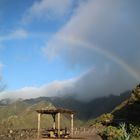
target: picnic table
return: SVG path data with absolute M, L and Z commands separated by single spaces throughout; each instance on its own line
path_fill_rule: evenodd
M 58 129 L 54 129 L 52 128 L 50 129 L 45 129 L 42 133 L 42 137 L 47 137 L 54 138 L 58 137 Z M 67 131 L 67 129 L 60 129 L 60 137 L 65 138 L 69 136 L 70 135 Z

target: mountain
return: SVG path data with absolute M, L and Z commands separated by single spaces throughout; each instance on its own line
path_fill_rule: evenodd
M 78 127 L 82 123 L 90 119 L 92 119 L 104 113 L 111 112 L 111 110 L 118 105 L 123 101 L 124 101 L 129 97 L 130 93 L 129 91 L 126 92 L 121 94 L 117 96 L 118 95 L 110 95 L 106 97 L 102 97 L 100 98 L 94 99 L 88 102 L 84 102 L 76 99 L 72 96 L 58 97 L 43 97 L 31 99 L 24 100 L 20 99 L 18 101 L 14 101 L 9 99 L 5 99 L 0 101 L 0 122 L 2 126 L 10 127 L 15 128 L 36 128 L 37 126 L 37 114 L 35 110 L 42 108 L 50 107 L 51 108 L 56 108 L 56 107 L 72 109 L 72 110 L 76 111 L 76 119 L 75 123 Z M 44 127 L 52 127 L 52 117 L 49 115 L 43 115 L 42 117 L 41 126 Z M 62 116 L 63 122 L 62 120 L 62 125 L 69 126 L 69 117 L 65 115 L 66 116 Z
M 130 96 L 130 91 L 125 91 L 127 92 L 122 93 L 119 95 L 111 95 L 104 97 L 97 98 L 92 100 L 88 102 L 84 102 L 76 99 L 72 96 L 58 97 L 40 97 L 40 98 L 24 100 L 24 102 L 25 102 L 32 105 L 33 104 L 37 103 L 41 101 L 45 101 L 50 102 L 55 106 L 57 107 L 68 108 L 73 110 L 77 112 L 76 114 L 76 118 L 86 121 L 86 120 L 95 118 L 100 115 L 107 112 L 111 112 L 115 107 L 125 100 Z
M 140 84 L 136 86 L 131 92 L 131 96 L 123 102 L 112 111 L 112 113 L 114 116 L 114 121 L 115 121 L 119 120 L 127 123 L 131 123 L 140 124 Z

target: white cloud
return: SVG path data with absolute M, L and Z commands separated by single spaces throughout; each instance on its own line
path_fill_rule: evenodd
M 50 40 L 47 44 L 45 48 L 43 49 L 47 56 L 48 57 L 54 57 L 58 55 L 63 54 L 68 61 L 74 65 L 88 63 L 94 63 L 89 60 L 95 60 L 100 57 L 105 57 L 97 55 L 103 55 L 102 52 L 105 51 L 113 54 L 121 58 L 125 61 L 128 61 L 131 65 L 137 61 L 139 57 L 140 48 L 138 47 L 140 43 L 138 39 L 140 35 L 140 30 L 139 26 L 140 20 L 139 20 L 137 11 L 134 3 L 133 7 L 129 1 L 126 6 L 125 3 L 121 1 L 113 2 L 110 0 L 104 1 L 100 1 L 94 0 L 96 1 L 89 1 L 86 5 L 85 3 L 78 8 L 75 14 L 67 24 Z M 87 45 L 84 44 L 91 44 L 90 47 Z M 138 64 L 136 68 L 140 68 Z M 86 61 L 79 61 L 84 59 Z M 133 63 L 134 58 L 136 61 Z M 133 48 L 133 54 L 131 53 Z M 107 56 L 108 54 L 103 53 Z M 97 60 L 98 63 L 100 59 Z M 130 14 L 131 11 L 131 16 Z
M 42 18 L 41 19 L 45 17 L 45 18 L 50 19 L 56 19 L 61 18 L 68 14 L 73 2 L 73 0 L 39 0 L 41 1 L 36 1 L 25 13 L 25 14 L 23 18 L 23 22 L 25 23 L 30 21 L 34 19 L 38 19 Z
M 30 98 L 34 98 L 42 96 L 45 96 L 50 97 L 60 95 L 60 96 L 64 94 L 66 90 L 67 89 L 71 89 L 73 86 L 74 80 L 69 80 L 65 81 L 55 81 L 49 84 L 41 86 L 42 87 L 27 87 L 14 91 L 5 91 L 0 94 L 0 99 L 7 98 L 11 98 L 16 99 L 21 98 L 26 99 Z
M 9 98 L 14 99 L 18 99 L 20 98 L 25 99 L 41 97 L 47 96 L 45 97 L 66 96 L 72 95 L 76 98 L 80 100 L 87 101 L 91 100 L 91 99 L 100 97 L 105 96 L 106 96 L 109 94 L 116 94 L 126 91 L 123 89 L 127 89 L 127 87 L 132 88 L 136 84 L 134 79 L 130 79 L 132 80 L 128 83 L 125 82 L 125 79 L 126 75 L 122 74 L 121 75 L 122 78 L 121 81 L 124 82 L 122 87 L 121 85 L 121 88 L 119 83 L 115 85 L 114 84 L 114 78 L 115 80 L 118 79 L 119 81 L 119 77 L 117 77 L 117 69 L 116 71 L 115 69 L 115 67 L 111 73 L 106 69 L 101 69 L 100 71 L 97 69 L 91 69 L 88 71 L 73 79 L 62 81 L 55 81 L 49 84 L 41 86 L 42 87 L 27 87 L 13 91 L 3 91 L 0 95 L 0 99 Z M 107 79 L 110 75 L 114 77 L 111 82 Z M 100 82 L 98 82 L 99 78 L 102 79 Z M 129 79 L 131 76 L 127 78 Z
M 136 7 L 131 6 L 131 2 L 127 3 L 126 7 L 122 7 L 125 6 L 125 2 L 121 2 L 120 0 L 116 2 L 112 2 L 111 0 L 104 1 L 102 0 L 100 1 L 96 0 L 94 1 L 90 0 L 87 4 L 84 3 L 77 9 L 75 14 L 67 24 L 58 32 L 54 36 L 50 42 L 47 42 L 46 46 L 47 47 L 43 49 L 47 56 L 48 57 L 52 57 L 58 55 L 62 52 L 66 53 L 71 51 L 71 52 L 75 54 L 73 56 L 77 55 L 76 52 L 73 51 L 74 49 L 78 51 L 78 48 L 81 52 L 80 48 L 85 48 L 86 46 L 82 47 L 80 43 L 81 41 L 84 42 L 92 44 L 90 46 L 94 48 L 94 46 L 95 46 L 108 51 L 109 50 L 115 54 L 120 55 L 121 55 L 122 58 L 123 52 L 125 56 L 132 53 L 131 52 L 132 48 L 136 47 L 136 51 L 135 53 L 140 51 L 138 47 L 137 48 L 137 44 L 140 44 L 138 37 L 140 36 L 139 29 L 140 31 L 139 25 L 140 21 L 138 17 L 139 16 L 134 9 Z M 131 10 L 131 16 L 130 13 L 130 8 Z M 136 44 L 133 43 L 136 42 Z M 86 48 L 87 49 L 90 47 Z
M 26 30 L 22 29 L 18 29 L 16 30 L 15 30 L 6 35 L 0 36 L 0 41 L 10 40 L 15 39 L 22 39 L 27 37 L 28 36 L 28 32 Z

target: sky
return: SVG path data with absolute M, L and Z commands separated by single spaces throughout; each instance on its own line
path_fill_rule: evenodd
M 127 90 L 131 89 L 140 82 L 140 8 L 139 10 L 140 0 L 57 0 L 20 0 L 0 0 L 0 76 L 6 85 L 6 89 L 0 93 L 0 99 L 7 98 L 34 98 L 42 96 L 53 96 L 72 95 L 76 98 L 85 101 L 95 98 L 105 96 L 112 94 L 118 95 Z

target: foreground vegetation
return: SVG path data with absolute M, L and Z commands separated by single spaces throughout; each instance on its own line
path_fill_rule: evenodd
M 104 114 L 97 118 L 93 121 L 95 125 L 104 125 L 105 127 L 99 134 L 103 139 L 104 140 L 140 140 L 140 84 L 133 89 L 130 97 L 121 104 L 114 109 L 111 113 Z
M 135 126 L 131 124 L 128 126 L 125 125 L 125 124 L 121 124 L 117 127 L 113 126 L 107 126 L 100 134 L 103 139 L 108 140 L 140 140 L 140 127 L 136 126 Z

